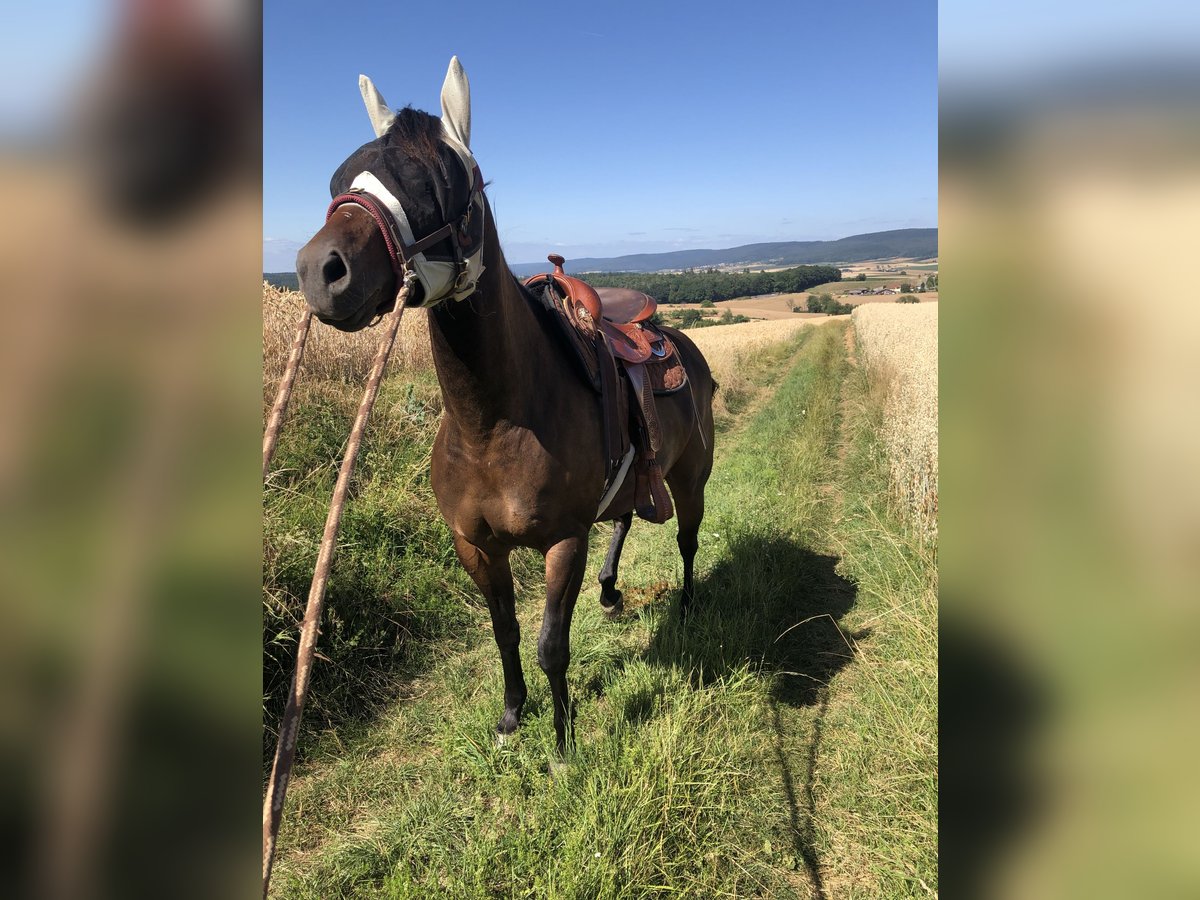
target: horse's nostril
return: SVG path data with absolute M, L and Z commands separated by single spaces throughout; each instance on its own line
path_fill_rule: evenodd
M 333 251 L 322 267 L 322 275 L 326 284 L 329 285 L 334 283 L 346 276 L 348 270 L 340 254 L 335 251 Z

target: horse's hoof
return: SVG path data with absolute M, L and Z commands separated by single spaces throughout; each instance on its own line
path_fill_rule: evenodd
M 611 605 L 605 604 L 603 597 L 601 600 L 601 607 L 606 616 L 611 619 L 617 617 L 624 612 L 623 595 L 620 591 L 615 591 L 616 599 Z
M 497 724 L 496 731 L 498 738 L 502 739 L 516 732 L 520 723 L 518 716 L 508 713 L 506 713 Z
M 511 735 L 497 731 L 495 738 L 496 746 L 499 748 L 503 748 L 509 741 Z

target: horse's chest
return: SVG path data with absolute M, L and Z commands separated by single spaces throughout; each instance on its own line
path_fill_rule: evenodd
M 442 432 L 435 444 L 431 467 L 431 480 L 440 509 L 451 529 L 479 546 L 495 539 L 519 545 L 537 545 L 548 526 L 564 512 L 559 498 L 561 485 L 569 478 L 550 454 L 527 434 L 510 434 L 484 445 L 474 445 Z

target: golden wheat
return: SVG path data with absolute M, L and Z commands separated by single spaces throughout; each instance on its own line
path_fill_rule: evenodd
M 311 327 L 301 367 L 301 377 L 359 383 L 367 377 L 379 340 L 379 330 L 369 328 L 349 335 L 314 320 Z M 271 389 L 281 377 L 304 305 L 303 294 L 277 288 L 263 282 L 263 375 L 265 388 Z M 388 369 L 414 371 L 430 367 L 432 363 L 425 309 L 410 309 L 405 312 Z
M 867 304 L 856 307 L 853 313 L 854 329 L 869 376 L 886 384 L 883 435 L 887 450 L 893 491 L 908 512 L 917 528 L 925 538 L 936 541 L 938 501 L 938 305 L 930 303 L 917 305 Z
M 795 335 L 802 328 L 831 321 L 826 317 L 821 318 L 770 320 L 689 330 L 687 333 L 704 355 L 716 379 L 723 385 L 729 380 L 737 376 L 741 360 L 752 351 L 784 340 Z

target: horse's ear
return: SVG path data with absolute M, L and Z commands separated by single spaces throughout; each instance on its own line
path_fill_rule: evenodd
M 370 79 L 365 75 L 359 75 L 359 87 L 373 128 L 377 137 L 381 136 L 389 129 L 395 118 L 395 114 L 388 106 Z
M 471 117 L 469 81 L 456 55 L 450 62 L 441 93 L 442 121 L 447 132 L 465 147 L 470 148 Z

